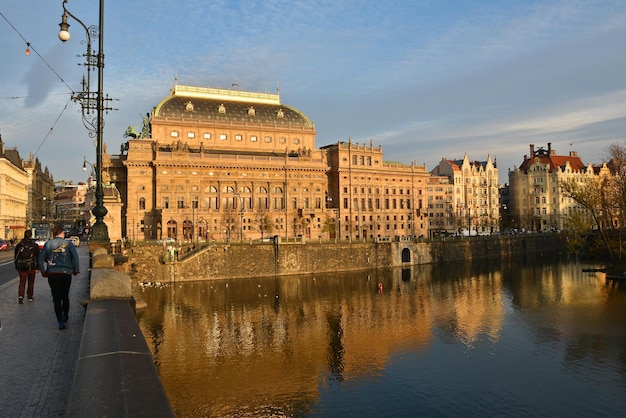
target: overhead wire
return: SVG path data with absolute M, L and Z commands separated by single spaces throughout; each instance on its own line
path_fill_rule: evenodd
M 28 49 L 32 50 L 46 65 L 72 93 L 76 93 L 49 63 L 45 59 L 36 49 L 19 31 L 8 19 L 1 11 L 0 15 L 25 43 Z
M 39 151 L 46 141 L 49 136 L 53 133 L 54 128 L 67 108 L 72 99 L 70 98 L 66 103 L 55 121 L 42 141 L 39 146 L 34 153 L 33 156 L 36 157 Z
M 36 49 L 20 32 L 9 20 L 1 11 L 0 15 L 25 43 L 27 47 L 27 50 L 33 51 L 68 89 L 71 93 L 72 96 L 70 98 L 66 103 L 60 113 L 47 133 L 34 153 L 34 156 L 36 156 L 48 138 L 53 132 L 56 125 L 67 108 L 75 93 L 75 92 L 53 67 L 48 63 L 45 59 Z M 5 98 L 1 100 L 12 99 L 16 99 L 20 96 L 13 96 L 15 97 Z

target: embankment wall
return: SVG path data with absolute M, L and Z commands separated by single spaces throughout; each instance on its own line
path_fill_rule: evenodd
M 136 245 L 127 250 L 129 273 L 140 282 L 229 279 L 234 278 L 279 276 L 319 272 L 350 271 L 391 267 L 406 267 L 414 265 L 495 258 L 504 258 L 533 253 L 549 253 L 565 251 L 563 240 L 557 235 L 536 234 L 538 235 L 483 237 L 427 242 L 384 242 L 320 243 L 316 242 L 296 243 L 215 244 L 196 250 L 186 246 L 176 247 L 175 258 L 173 249 L 154 244 Z

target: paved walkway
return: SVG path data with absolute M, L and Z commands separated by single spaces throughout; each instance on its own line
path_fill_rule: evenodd
M 79 351 L 86 309 L 80 303 L 88 299 L 89 256 L 87 246 L 78 247 L 81 274 L 73 277 L 70 292 L 70 307 L 69 320 L 65 330 L 58 330 L 58 324 L 54 312 L 50 289 L 46 279 L 37 273 L 34 290 L 34 302 L 25 301 L 22 305 L 18 304 L 18 277 L 0 286 L 0 417 L 62 417 L 66 409 Z

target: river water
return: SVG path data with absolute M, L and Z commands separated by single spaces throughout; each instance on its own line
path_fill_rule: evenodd
M 589 265 L 553 258 L 545 261 L 417 266 L 409 270 L 381 270 L 343 274 L 148 285 L 141 290 L 148 307 L 138 319 L 176 415 L 182 417 L 293 417 L 538 416 L 562 417 L 623 416 L 626 412 L 626 284 L 606 280 L 603 273 L 583 273 Z

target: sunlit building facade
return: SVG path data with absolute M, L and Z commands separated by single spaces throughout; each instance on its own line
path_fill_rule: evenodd
M 425 179 L 429 176 L 424 166 L 384 163 L 381 147 L 355 144 L 349 140 L 320 148 L 316 147 L 316 127 L 303 112 L 281 102 L 279 94 L 257 93 L 237 90 L 185 86 L 176 84 L 167 96 L 146 116 L 141 133 L 130 127 L 119 155 L 105 155 L 103 162 L 105 182 L 114 180 L 122 199 L 122 235 L 128 240 L 170 239 L 182 241 L 244 241 L 262 239 L 276 235 L 284 239 L 357 239 L 426 236 L 428 227 L 425 218 Z
M 441 210 L 440 204 L 445 210 L 443 219 L 434 226 L 445 231 L 464 235 L 489 234 L 499 231 L 500 217 L 500 197 L 497 166 L 488 155 L 487 161 L 471 161 L 466 154 L 462 160 L 452 160 L 444 158 L 431 170 L 431 174 L 438 176 L 447 176 L 452 187 L 452 196 L 448 194 L 442 198 L 442 202 L 432 201 L 433 207 L 429 207 L 430 217 L 436 219 Z M 435 187 L 444 188 L 441 184 Z M 449 186 L 445 186 L 445 190 L 449 190 Z
M 570 151 L 568 155 L 558 155 L 549 142 L 546 149 L 542 147 L 535 148 L 534 144 L 530 144 L 530 154 L 525 156 L 521 165 L 509 171 L 509 182 L 510 208 L 512 220 L 516 229 L 532 231 L 546 231 L 563 229 L 565 220 L 578 206 L 574 200 L 564 194 L 561 185 L 567 181 L 585 182 L 592 181 L 600 175 L 610 175 L 609 171 L 605 164 L 597 169 L 590 165 L 585 165 L 576 151 Z

